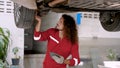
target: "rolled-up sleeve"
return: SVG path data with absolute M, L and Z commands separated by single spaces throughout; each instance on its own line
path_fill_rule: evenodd
M 72 66 L 75 66 L 79 64 L 80 62 L 79 52 L 79 48 L 78 44 L 74 44 L 72 47 L 71 51 L 72 59 L 70 59 L 70 64 L 68 65 Z
M 34 40 L 40 40 L 41 34 L 41 33 L 36 31 L 35 29 L 34 32 Z

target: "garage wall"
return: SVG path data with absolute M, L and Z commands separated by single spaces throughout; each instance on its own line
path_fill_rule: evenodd
M 14 56 L 12 52 L 12 48 L 17 46 L 18 47 L 20 48 L 18 55 L 21 56 L 20 63 L 20 68 L 24 68 L 23 63 L 24 58 L 23 60 L 24 54 L 24 30 L 22 29 L 17 28 L 15 25 L 14 19 L 13 12 L 7 13 L 5 10 L 4 12 L 0 12 L 0 27 L 9 29 L 11 34 L 11 41 L 9 46 L 8 55 L 7 59 L 10 64 L 11 64 L 11 58 L 15 57 Z M 6 11 L 6 8 L 5 9 Z

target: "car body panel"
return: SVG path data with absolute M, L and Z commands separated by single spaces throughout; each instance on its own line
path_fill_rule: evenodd
M 36 2 L 35 0 L 10 0 L 13 1 L 15 3 L 16 3 L 30 9 L 37 9 Z
M 120 10 L 120 0 L 68 0 L 68 3 L 64 4 L 71 7 L 79 8 L 82 9 L 80 8 L 85 9 L 91 9 L 104 10 Z M 17 0 L 12 0 L 12 1 L 21 5 L 30 9 L 37 9 L 36 2 L 36 0 Z M 39 1 L 44 1 L 42 0 L 37 0 L 37 1 L 41 2 Z
M 70 0 L 68 3 L 69 6 L 79 8 L 83 8 L 92 9 L 96 9 L 109 10 L 120 10 L 120 0 Z

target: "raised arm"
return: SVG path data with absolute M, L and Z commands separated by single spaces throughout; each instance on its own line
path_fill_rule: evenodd
M 36 32 L 39 32 L 40 31 L 41 23 L 41 18 L 39 16 L 35 16 L 35 18 L 37 21 L 37 23 L 35 27 Z
M 52 29 L 48 29 L 44 31 L 40 31 L 41 25 L 41 18 L 39 16 L 35 16 L 35 18 L 37 21 L 37 23 L 34 30 L 34 40 L 39 41 L 37 40 L 42 41 L 44 41 L 48 40 L 50 33 L 54 30 Z

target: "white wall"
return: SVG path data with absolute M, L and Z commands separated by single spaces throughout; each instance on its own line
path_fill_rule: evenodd
M 83 14 L 82 15 L 81 24 L 79 25 L 78 26 L 79 37 L 92 37 L 96 36 L 94 37 L 105 38 L 120 38 L 120 31 L 118 32 L 109 32 L 103 29 L 103 27 L 102 27 L 100 22 L 99 19 L 99 13 L 95 12 L 78 12 Z M 91 18 L 89 18 L 90 15 L 88 14 L 91 14 Z M 93 18 L 95 17 L 95 13 L 97 18 Z M 85 15 L 86 13 L 86 17 L 84 17 Z
M 14 57 L 13 53 L 12 52 L 12 48 L 18 46 L 20 48 L 19 55 L 21 56 L 20 63 L 20 68 L 24 68 L 23 64 L 24 50 L 24 30 L 22 29 L 17 28 L 15 25 L 13 13 L 9 13 L 3 12 L 4 13 L 0 13 L 0 27 L 4 28 L 8 28 L 10 30 L 11 36 L 11 40 L 12 40 L 9 46 L 8 54 L 8 58 L 7 58 L 10 64 L 11 64 L 11 58 Z

